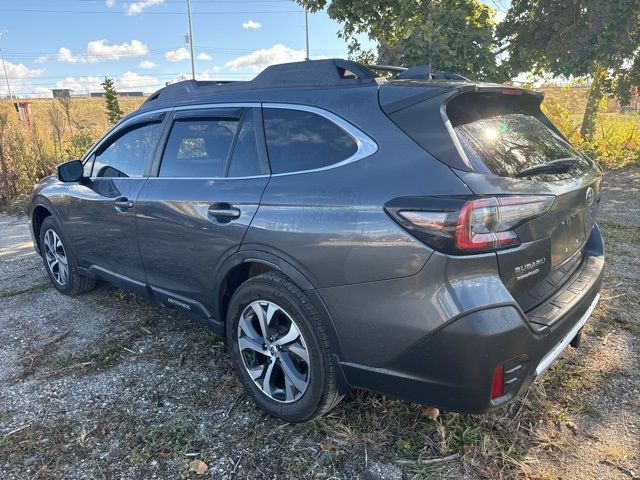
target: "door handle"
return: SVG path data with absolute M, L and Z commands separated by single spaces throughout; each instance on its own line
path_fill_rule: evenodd
M 220 221 L 228 221 L 239 218 L 241 214 L 241 210 L 227 203 L 215 203 L 210 205 L 207 211 L 208 211 L 209 216 L 213 217 Z
M 125 197 L 120 197 L 113 201 L 115 209 L 121 212 L 126 212 L 126 211 L 134 206 L 134 203 L 127 198 Z

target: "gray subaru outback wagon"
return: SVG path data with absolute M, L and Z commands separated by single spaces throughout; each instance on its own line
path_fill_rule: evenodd
M 307 421 L 328 411 L 352 388 L 364 388 L 458 412 L 483 412 L 509 401 L 527 388 L 570 343 L 577 347 L 582 328 L 598 301 L 604 262 L 602 237 L 594 219 L 600 201 L 601 169 L 574 149 L 541 111 L 541 93 L 500 85 L 479 83 L 420 65 L 409 69 L 386 67 L 384 79 L 375 68 L 344 60 L 321 60 L 270 66 L 252 81 L 228 83 L 185 81 L 162 88 L 105 134 L 81 159 L 64 163 L 34 189 L 30 213 L 31 231 L 53 285 L 64 294 L 77 295 L 90 289 L 103 279 L 194 318 L 225 338 L 239 378 L 261 408 L 286 421 Z

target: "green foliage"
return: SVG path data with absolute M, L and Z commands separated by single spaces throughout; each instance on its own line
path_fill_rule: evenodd
M 591 76 L 593 81 L 581 128 L 581 136 L 589 141 L 595 133 L 595 122 L 599 102 L 606 93 L 615 93 L 624 103 L 628 102 L 630 87 L 640 84 L 640 0 L 513 0 L 506 18 L 497 28 L 497 34 L 509 55 L 505 65 L 511 77 L 520 72 L 549 73 L 569 77 Z
M 577 148 L 608 168 L 620 168 L 630 165 L 640 163 L 640 115 L 629 114 L 625 115 L 602 113 L 605 102 L 600 101 L 600 109 L 592 136 L 586 139 L 580 135 L 580 117 L 570 112 L 569 105 L 562 105 L 556 102 L 544 101 L 543 110 L 547 116 L 571 142 Z M 571 98 L 565 100 L 570 102 Z
M 377 63 L 408 66 L 419 64 L 431 63 L 435 69 L 451 71 L 477 79 L 498 81 L 505 79 L 503 71 L 498 64 L 495 52 L 493 9 L 477 0 L 437 0 L 427 1 L 405 0 L 319 0 L 295 0 L 300 4 L 306 6 L 311 12 L 326 8 L 329 16 L 344 25 L 340 36 L 349 42 L 350 56 L 371 62 L 374 54 L 363 50 L 357 38 L 364 34 L 378 43 Z
M 124 114 L 120 107 L 118 100 L 116 91 L 113 82 L 109 77 L 105 77 L 104 82 L 101 83 L 104 89 L 105 93 L 105 100 L 107 112 L 108 117 L 111 124 L 114 124 L 121 119 Z
M 628 70 L 630 60 L 638 67 L 640 36 L 640 0 L 513 0 L 506 18 L 497 28 L 498 35 L 508 48 L 509 56 L 507 63 L 514 73 L 527 71 L 550 72 L 556 75 L 571 76 L 592 75 L 597 64 L 617 75 L 623 70 Z

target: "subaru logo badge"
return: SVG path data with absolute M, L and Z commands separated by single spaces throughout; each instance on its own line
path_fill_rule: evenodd
M 586 198 L 585 198 L 587 207 L 588 206 L 590 206 L 593 204 L 594 198 L 594 191 L 592 187 L 589 187 L 586 192 Z

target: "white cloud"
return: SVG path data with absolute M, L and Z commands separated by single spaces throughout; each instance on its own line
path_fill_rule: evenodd
M 156 6 L 164 3 L 164 0 L 141 0 L 130 4 L 129 5 L 126 12 L 127 15 L 137 15 L 143 13 L 144 9 L 148 7 Z
M 114 0 L 106 0 L 106 2 L 105 2 L 108 7 L 111 7 L 115 5 L 116 1 Z
M 260 22 L 251 20 L 248 20 L 242 23 L 242 27 L 245 29 L 259 29 L 263 26 Z
M 158 65 L 149 60 L 143 60 L 143 61 L 139 63 L 139 67 L 145 69 L 151 69 L 157 66 Z
M 31 69 L 22 64 L 15 64 L 5 60 L 4 64 L 6 69 L 7 75 L 10 80 L 18 79 L 33 78 L 38 77 L 42 75 L 43 71 L 42 69 Z
M 69 49 L 65 47 L 61 47 L 58 52 L 57 59 L 61 62 L 72 63 L 76 63 L 81 60 L 80 59 L 80 58 L 73 55 L 70 49 Z
M 131 90 L 148 92 L 152 92 L 156 90 L 161 86 L 161 82 L 155 77 L 146 75 L 141 75 L 135 72 L 127 71 L 121 75 L 113 78 L 116 90 L 121 91 Z M 56 88 L 71 88 L 75 93 L 98 92 L 103 90 L 102 83 L 104 78 L 96 76 L 90 76 L 86 77 L 68 77 L 63 80 L 56 82 Z
M 141 75 L 135 72 L 128 71 L 116 78 L 115 83 L 116 89 L 121 90 L 132 90 L 155 91 L 159 86 L 159 82 L 157 78 L 147 75 Z
M 305 59 L 305 51 L 292 49 L 282 44 L 275 44 L 270 48 L 257 50 L 247 55 L 238 57 L 235 59 L 225 63 L 225 67 L 231 70 L 250 69 L 257 71 L 262 69 L 270 65 L 295 61 L 301 61 Z
M 51 89 L 47 87 L 37 86 L 38 87 L 34 87 L 32 93 L 37 96 L 40 97 L 52 97 L 52 93 Z
M 177 49 L 165 52 L 164 58 L 172 62 L 176 62 L 184 60 L 191 58 L 189 52 L 185 47 L 181 47 Z
M 196 58 L 199 60 L 204 61 L 208 61 L 212 60 L 212 57 L 209 55 L 205 53 L 199 53 Z
M 493 19 L 496 23 L 497 24 L 501 23 L 506 17 L 507 13 L 499 10 L 495 10 L 494 13 Z
M 97 76 L 90 76 L 86 77 L 67 77 L 63 80 L 56 82 L 56 88 L 67 88 L 73 90 L 77 93 L 95 91 L 99 91 L 103 88 L 100 84 L 104 79 Z
M 41 64 L 46 62 L 49 58 L 48 56 L 38 56 L 34 61 L 35 64 Z
M 146 55 L 149 51 L 147 45 L 135 39 L 128 43 L 109 45 L 107 39 L 102 39 L 88 42 L 86 52 L 81 54 L 75 54 L 69 49 L 65 47 L 61 47 L 58 52 L 57 57 L 58 61 L 69 63 L 94 63 L 105 60 L 117 60 L 122 57 L 139 56 Z

